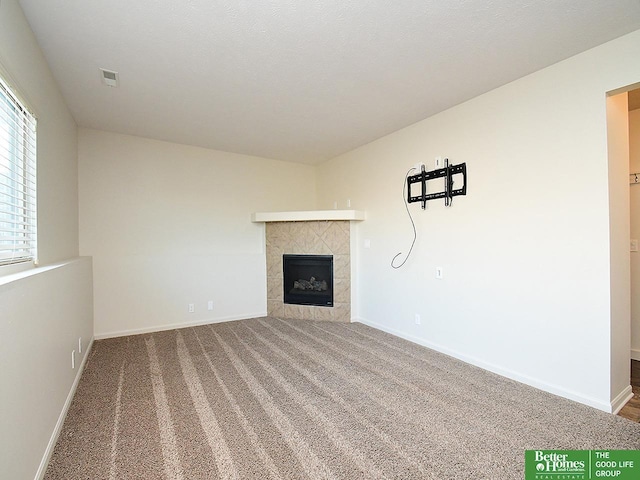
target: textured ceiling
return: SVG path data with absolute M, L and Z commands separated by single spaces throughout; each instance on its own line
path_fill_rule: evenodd
M 19 1 L 58 82 L 72 114 L 80 126 L 123 133 L 222 150 L 312 164 L 336 156 L 543 67 L 640 28 L 640 0 L 374 0 L 274 0 L 270 1 L 154 0 L 23 0 Z M 100 82 L 99 67 L 119 72 L 120 88 L 108 88 Z

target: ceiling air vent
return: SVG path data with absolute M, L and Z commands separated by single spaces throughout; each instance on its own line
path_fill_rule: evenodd
M 102 82 L 106 85 L 110 87 L 119 87 L 119 77 L 118 72 L 108 70 L 100 68 Z

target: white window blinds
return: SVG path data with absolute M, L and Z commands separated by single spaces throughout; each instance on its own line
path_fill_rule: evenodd
M 36 119 L 19 101 L 0 77 L 0 265 L 4 265 L 36 260 Z

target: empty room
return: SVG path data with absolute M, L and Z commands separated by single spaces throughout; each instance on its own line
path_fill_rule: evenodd
M 637 0 L 497 1 L 174 1 L 0 0 L 0 477 L 13 480 L 138 479 L 543 479 L 640 478 L 640 4 Z

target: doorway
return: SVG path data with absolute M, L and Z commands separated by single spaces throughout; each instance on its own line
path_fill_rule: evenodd
M 631 362 L 631 384 L 633 393 L 633 397 L 628 401 L 618 413 L 618 415 L 636 422 L 640 422 L 640 361 L 632 359 Z
M 638 252 L 638 243 L 640 243 L 640 88 L 628 91 L 629 139 L 629 167 L 630 231 L 630 265 L 631 299 L 630 303 L 631 313 L 631 359 L 640 361 L 640 252 Z
M 637 172 L 640 180 L 640 103 L 640 84 L 636 84 L 607 94 L 607 123 L 609 202 L 610 276 L 611 338 L 611 387 L 613 412 L 617 413 L 623 409 L 629 400 L 637 401 L 637 385 L 635 392 L 631 385 L 633 358 L 640 360 L 640 277 L 640 260 L 638 251 L 634 251 L 635 240 L 640 237 L 640 189 L 632 180 Z
M 632 330 L 631 293 L 631 257 L 630 252 L 631 224 L 629 175 L 630 171 L 630 127 L 629 92 L 638 88 L 640 84 L 636 84 L 608 93 L 606 99 L 606 110 L 608 161 L 609 239 L 609 254 L 610 358 L 610 383 L 611 405 L 613 413 L 617 413 L 634 396 L 630 382 L 631 372 Z

